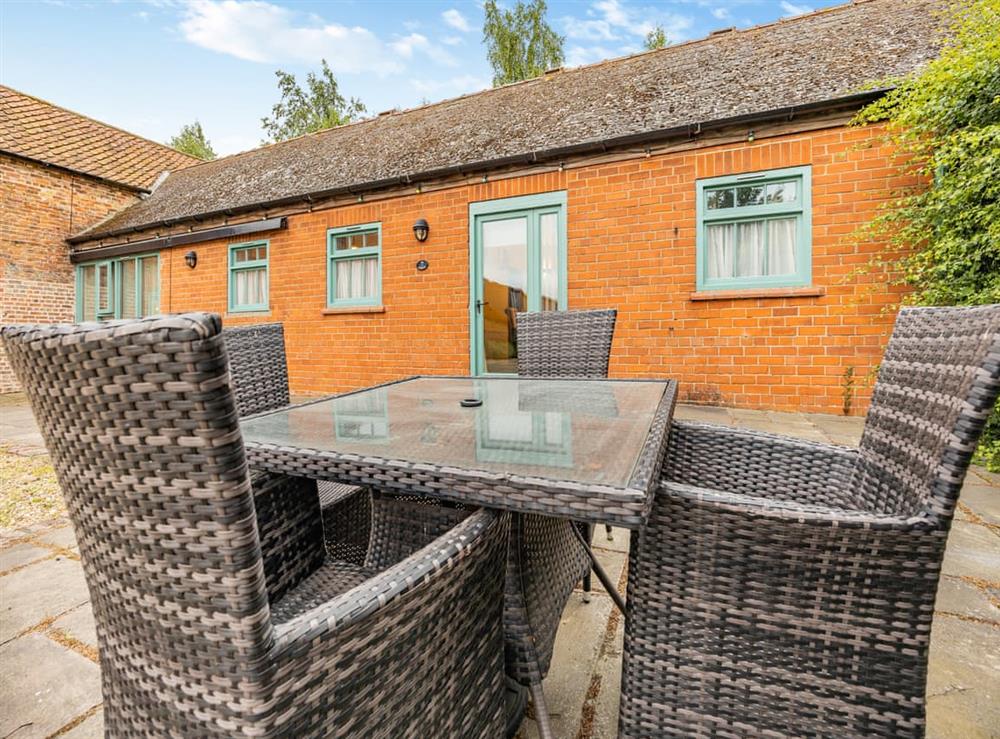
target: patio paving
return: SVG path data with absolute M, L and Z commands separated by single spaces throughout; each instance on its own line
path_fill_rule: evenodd
M 0 530 L 0 725 L 0 738 L 56 737 L 75 739 L 104 735 L 95 630 L 75 539 L 64 518 L 18 529 Z M 932 634 L 928 691 L 928 738 L 1000 737 L 1000 477 L 974 467 L 967 478 L 947 548 Z M 584 603 L 579 592 L 572 597 L 563 616 L 550 675 L 544 685 L 556 736 L 580 739 L 616 736 L 623 630 L 623 621 L 597 583 L 591 603 Z M 842 444 L 856 444 L 860 436 L 861 418 L 680 406 L 676 417 L 769 431 Z M 22 454 L 44 454 L 28 408 L 0 397 L 0 442 Z M 598 526 L 594 547 L 603 565 L 623 590 L 629 533 L 616 528 L 610 542 Z M 537 737 L 535 724 L 527 719 L 519 735 L 524 739 Z

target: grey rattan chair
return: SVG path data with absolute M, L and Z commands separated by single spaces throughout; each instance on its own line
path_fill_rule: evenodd
M 229 357 L 232 384 L 238 411 L 242 417 L 287 406 L 290 400 L 285 343 L 282 323 L 273 323 L 226 328 L 223 333 Z M 318 487 L 327 550 L 333 559 L 362 563 L 367 553 L 371 526 L 371 506 L 369 492 L 363 488 L 326 481 L 320 481 Z M 259 520 L 259 524 L 263 530 L 270 523 Z M 291 511 L 285 511 L 286 515 L 293 515 Z
M 673 426 L 663 480 L 646 527 L 632 535 L 620 718 L 620 736 L 923 736 L 927 654 L 943 551 L 961 485 L 983 427 L 1000 390 L 1000 305 L 975 308 L 903 309 L 880 368 L 859 449 L 854 450 L 730 428 L 679 422 Z
M 430 527 L 403 527 L 411 536 L 396 536 L 394 521 L 400 506 L 373 503 L 373 546 L 363 565 L 325 560 L 322 536 L 298 537 L 300 568 L 269 594 L 251 490 L 218 317 L 194 314 L 100 324 L 4 327 L 2 335 L 9 359 L 32 405 L 67 502 L 93 604 L 101 663 L 107 736 L 308 736 L 495 737 L 503 731 L 502 570 L 506 556 L 508 516 L 481 510 L 447 528 L 436 510 Z M 300 505 L 311 506 L 316 526 L 319 500 L 312 481 L 279 476 L 275 483 L 293 487 Z M 421 515 L 420 510 L 406 510 L 408 522 Z
M 574 535 L 570 521 L 537 515 L 514 515 L 507 570 L 505 617 L 505 645 L 507 674 L 531 690 L 540 732 L 546 737 L 551 733 L 541 685 L 550 665 L 555 637 L 562 613 L 575 584 L 583 577 L 585 591 L 590 591 L 590 559 Z M 616 310 L 519 313 L 517 319 L 518 375 L 530 377 L 607 377 Z M 579 525 L 588 541 L 592 535 L 592 527 Z

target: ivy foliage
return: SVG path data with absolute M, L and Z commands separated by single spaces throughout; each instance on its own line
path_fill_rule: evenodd
M 892 90 L 863 109 L 854 120 L 857 125 L 881 122 L 913 184 L 896 193 L 864 230 L 864 235 L 887 243 L 887 264 L 894 279 L 910 288 L 906 302 L 919 305 L 970 305 L 1000 303 L 1000 32 L 1000 0 L 967 0 L 946 9 L 948 29 L 939 56 L 917 73 L 888 83 Z M 991 470 L 1000 471 L 1000 411 L 995 407 L 978 454 Z

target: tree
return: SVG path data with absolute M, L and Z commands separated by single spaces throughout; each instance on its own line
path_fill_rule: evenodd
M 184 125 L 178 135 L 174 136 L 168 143 L 169 146 L 179 151 L 206 161 L 215 159 L 217 155 L 205 135 L 200 123 L 197 120 L 191 124 Z
M 494 87 L 539 76 L 549 69 L 561 66 L 564 60 L 563 44 L 565 39 L 553 31 L 546 21 L 545 16 L 547 7 L 545 0 L 533 0 L 528 4 L 518 1 L 512 11 L 498 7 L 496 0 L 486 0 L 484 5 L 485 17 L 483 29 L 483 39 L 487 46 L 487 56 L 494 73 L 493 80 Z
M 652 50 L 662 48 L 669 44 L 665 31 L 661 25 L 657 25 L 645 35 L 644 46 L 645 50 Z
M 894 280 L 911 288 L 907 302 L 923 305 L 970 305 L 1000 302 L 1000 161 L 1000 33 L 1000 0 L 973 0 L 965 5 L 954 5 L 950 34 L 938 57 L 918 73 L 892 82 L 893 90 L 858 113 L 856 124 L 884 123 L 888 142 L 892 144 L 917 185 L 900 191 L 860 234 L 861 239 L 879 238 L 888 244 L 888 256 L 869 266 L 886 268 Z M 979 454 L 991 469 L 1000 471 L 1000 406 L 992 414 Z
M 355 98 L 347 100 L 340 94 L 338 83 L 324 58 L 319 76 L 311 72 L 306 77 L 307 90 L 302 89 L 293 75 L 280 70 L 275 71 L 282 100 L 272 107 L 271 117 L 262 118 L 262 125 L 270 142 L 276 142 L 324 129 L 342 125 L 357 119 L 366 111 L 365 106 Z

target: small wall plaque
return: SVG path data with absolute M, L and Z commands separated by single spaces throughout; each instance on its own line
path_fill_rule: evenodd
M 416 269 L 419 271 L 424 271 L 428 268 L 429 264 L 426 260 L 420 259 L 416 264 Z

